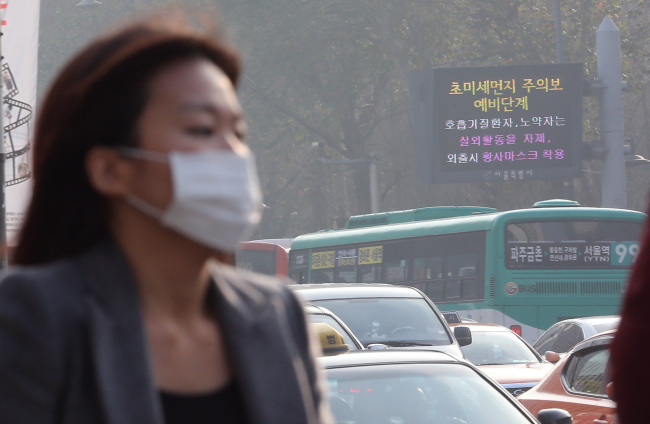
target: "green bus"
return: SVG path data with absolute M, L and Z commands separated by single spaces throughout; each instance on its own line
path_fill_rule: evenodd
M 462 317 L 481 322 L 494 323 L 510 327 L 532 343 L 555 322 L 573 317 L 618 314 L 630 266 L 639 250 L 639 242 L 646 217 L 644 213 L 629 210 L 585 207 L 574 201 L 555 199 L 536 203 L 532 208 L 506 211 L 483 207 L 433 207 L 356 216 L 351 217 L 343 229 L 325 230 L 296 237 L 293 241 L 289 261 L 289 276 L 298 283 L 356 282 L 400 284 L 418 288 L 434 301 L 440 310 L 457 310 Z

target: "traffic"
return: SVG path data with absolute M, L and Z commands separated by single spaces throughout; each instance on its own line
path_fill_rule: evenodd
M 642 0 L 582 0 L 327 1 L 287 0 L 262 5 L 253 0 L 65 0 L 0 0 L 0 179 L 0 424 L 644 424 L 650 391 L 650 277 L 650 136 L 650 7 Z
M 616 423 L 615 402 L 608 395 L 608 346 L 620 319 L 617 313 L 631 263 L 638 251 L 645 214 L 631 211 L 582 207 L 575 202 L 555 200 L 536 203 L 532 208 L 503 212 L 481 207 L 431 208 L 351 217 L 343 229 L 296 236 L 288 240 L 260 240 L 242 243 L 237 265 L 242 269 L 255 270 L 289 279 L 290 287 L 305 303 L 323 352 L 320 361 L 328 377 L 331 405 L 337 423 L 501 423 L 506 422 L 581 423 Z M 345 324 L 325 327 L 313 318 L 317 307 L 331 315 L 328 319 Z M 487 413 L 483 401 L 502 405 Z M 265 252 L 264 265 L 254 263 Z M 427 354 L 431 350 L 448 356 Z

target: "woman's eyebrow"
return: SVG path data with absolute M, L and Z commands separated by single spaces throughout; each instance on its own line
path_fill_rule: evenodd
M 182 112 L 206 112 L 219 118 L 227 116 L 236 121 L 240 120 L 244 118 L 243 110 L 240 108 L 235 108 L 227 107 L 224 105 L 200 102 L 189 102 L 187 103 L 183 103 L 180 108 Z

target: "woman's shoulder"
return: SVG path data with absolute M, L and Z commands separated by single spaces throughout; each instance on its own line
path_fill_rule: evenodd
M 119 268 L 122 273 L 118 276 L 123 279 L 124 275 L 125 261 L 116 245 L 109 239 L 100 239 L 92 245 L 76 254 L 45 263 L 32 265 L 18 265 L 10 266 L 0 273 L 0 294 L 16 286 L 26 290 L 34 290 L 48 292 L 55 296 L 59 293 L 68 294 L 72 292 L 82 295 L 88 291 L 90 287 L 88 281 L 99 275 L 109 274 Z
M 43 264 L 23 266 L 19 265 L 9 266 L 0 273 L 0 287 L 6 284 L 14 284 L 18 283 L 39 286 L 49 287 L 53 284 L 57 285 L 75 282 L 73 281 L 79 277 L 73 259 L 66 258 Z
M 57 304 L 61 304 L 65 308 L 77 309 L 84 303 L 80 301 L 83 296 L 82 282 L 79 272 L 72 259 L 63 259 L 44 264 L 24 266 L 9 266 L 0 273 L 0 303 L 9 302 L 26 302 L 30 301 L 53 307 Z

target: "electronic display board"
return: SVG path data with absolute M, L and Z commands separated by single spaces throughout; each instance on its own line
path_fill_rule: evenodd
M 508 243 L 506 255 L 506 266 L 510 269 L 606 269 L 620 267 L 630 267 L 639 249 L 639 242 L 591 242 L 548 242 Z
M 583 65 L 576 63 L 486 67 L 440 68 L 433 69 L 433 121 L 433 183 L 455 182 L 571 178 L 579 176 L 581 166 Z

